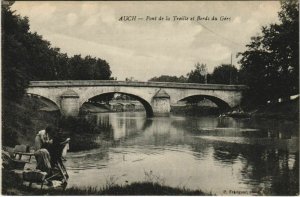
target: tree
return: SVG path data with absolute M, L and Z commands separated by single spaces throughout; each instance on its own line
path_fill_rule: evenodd
M 2 75 L 3 89 L 2 93 L 4 100 L 13 101 L 17 101 L 21 99 L 25 92 L 30 80 L 68 80 L 72 79 L 83 80 L 91 80 L 95 79 L 104 80 L 109 80 L 111 75 L 110 65 L 104 60 L 89 56 L 83 58 L 79 55 L 76 55 L 70 58 L 65 54 L 61 53 L 59 48 L 53 48 L 49 41 L 44 40 L 41 35 L 29 31 L 30 27 L 28 18 L 17 15 L 11 10 L 11 6 L 13 3 L 5 1 L 1 9 L 2 15 L 2 26 L 1 30 L 2 34 Z
M 56 59 L 56 58 L 59 53 L 60 49 L 56 48 L 52 48 L 50 42 L 45 40 L 43 40 L 42 36 L 41 36 L 36 33 L 32 33 L 28 32 L 25 36 L 23 40 L 21 40 L 22 44 L 26 47 L 28 58 L 27 62 L 28 60 L 27 72 L 30 76 L 30 80 L 54 80 L 57 78 L 55 69 L 57 64 Z
M 237 84 L 238 82 L 237 78 L 238 76 L 238 71 L 236 67 L 232 65 L 228 64 L 222 64 L 221 66 L 215 67 L 213 72 L 211 75 L 210 83 L 221 84 Z
M 192 83 L 207 83 L 207 69 L 206 64 L 202 64 L 198 63 L 196 64 L 195 65 L 195 69 L 188 73 L 187 76 L 187 82 Z
M 25 70 L 28 66 L 28 53 L 26 47 L 23 45 L 22 40 L 27 35 L 29 28 L 28 18 L 23 18 L 19 16 L 14 14 L 10 9 L 11 4 L 4 4 L 2 7 L 2 48 L 5 50 L 2 50 L 2 88 L 3 101 L 8 100 L 15 101 L 19 101 L 22 97 L 25 92 L 25 88 L 27 88 L 29 84 L 29 77 Z
M 159 76 L 161 77 L 154 77 L 148 80 L 149 81 L 164 82 L 171 82 L 184 83 L 187 81 L 187 77 L 186 79 L 185 77 L 181 75 L 180 77 L 175 76 L 163 75 Z
M 57 80 L 69 80 L 70 78 L 72 68 L 71 70 L 69 67 L 69 59 L 67 54 L 65 53 L 58 53 L 56 56 L 56 60 L 55 71 L 57 78 Z
M 249 86 L 249 90 L 246 94 L 249 99 L 248 102 L 254 104 L 261 104 L 266 103 L 267 100 L 275 100 L 275 99 L 288 97 L 291 95 L 299 93 L 299 47 L 298 49 L 299 41 L 299 5 L 297 1 L 281 1 L 281 11 L 278 13 L 280 22 L 279 24 L 272 24 L 266 27 L 262 27 L 262 35 L 251 38 L 251 42 L 247 45 L 247 50 L 238 54 L 242 57 L 240 61 L 241 65 L 241 76 L 242 82 Z
M 133 77 L 127 77 L 126 76 L 125 81 L 130 82 L 135 81 Z
M 109 64 L 106 61 L 99 58 L 91 57 L 92 56 L 87 56 L 84 58 L 81 57 L 81 55 L 74 55 L 74 56 L 70 58 L 68 67 L 70 75 L 70 76 L 67 77 L 74 80 L 109 80 L 111 75 L 111 72 Z
M 110 80 L 111 78 L 111 76 L 112 72 L 111 72 L 109 64 L 104 60 L 103 60 L 99 58 L 97 58 L 96 65 L 96 71 L 93 79 L 106 80 Z

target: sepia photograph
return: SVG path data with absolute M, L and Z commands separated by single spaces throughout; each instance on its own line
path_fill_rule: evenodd
M 1 141 L 2 145 L 1 194 L 12 196 L 37 196 L 46 195 L 59 196 L 118 195 L 133 196 L 175 196 L 299 196 L 299 0 L 257 1 L 14 1 L 1 0 Z

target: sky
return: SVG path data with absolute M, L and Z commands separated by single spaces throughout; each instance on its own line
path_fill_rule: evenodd
M 112 72 L 112 76 L 120 80 L 131 78 L 141 81 L 146 81 L 153 77 L 163 75 L 180 76 L 185 75 L 192 70 L 197 62 L 207 64 L 208 72 L 212 72 L 215 67 L 224 64 L 230 64 L 232 55 L 232 63 L 239 68 L 237 53 L 247 50 L 245 45 L 249 43 L 252 36 L 257 36 L 261 31 L 261 27 L 278 22 L 278 12 L 280 8 L 280 1 L 172 1 L 93 1 L 89 2 L 77 1 L 52 1 L 48 2 L 32 1 L 16 1 L 12 8 L 16 13 L 29 18 L 31 32 L 36 32 L 51 43 L 53 47 L 57 47 L 70 56 L 77 54 L 88 55 L 106 60 L 109 64 Z M 136 16 L 135 20 L 125 21 L 123 16 Z M 212 20 L 213 16 L 217 20 Z M 174 20 L 179 18 L 184 20 Z

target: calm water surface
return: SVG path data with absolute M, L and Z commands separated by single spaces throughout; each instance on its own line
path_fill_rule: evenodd
M 183 187 L 193 189 L 198 189 L 220 195 L 228 195 L 279 194 L 283 195 L 294 194 L 298 191 L 299 154 L 298 125 L 288 122 L 263 120 L 259 121 L 249 120 L 236 120 L 231 118 L 205 117 L 188 117 L 178 116 L 147 118 L 143 112 L 126 112 L 122 113 L 103 113 L 87 116 L 105 131 L 100 135 L 95 135 L 95 140 L 101 144 L 102 148 L 68 154 L 66 165 L 70 176 L 68 187 L 86 187 L 91 186 L 100 188 L 111 184 L 127 184 L 138 181 L 152 181 L 175 187 Z

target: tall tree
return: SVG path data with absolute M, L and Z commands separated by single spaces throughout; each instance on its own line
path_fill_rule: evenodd
M 50 42 L 43 40 L 42 36 L 41 36 L 36 33 L 29 33 L 29 31 L 21 41 L 22 43 L 26 48 L 28 56 L 29 57 L 27 61 L 28 61 L 27 73 L 30 74 L 30 79 L 33 80 L 52 80 L 56 79 L 56 74 L 55 70 L 56 64 L 56 57 L 59 52 L 59 48 L 52 48 Z
M 66 53 L 57 53 L 55 61 L 56 59 L 55 71 L 57 78 L 57 80 L 68 80 L 70 79 L 71 71 L 72 70 L 69 66 L 68 61 L 69 63 L 69 59 Z
M 109 80 L 111 75 L 111 72 L 109 64 L 106 61 L 99 58 L 98 59 L 90 56 L 86 56 L 85 58 L 82 58 L 81 55 L 74 55 L 74 56 L 70 58 L 69 63 L 68 70 L 69 68 L 70 76 L 69 75 L 68 78 L 76 80 Z
M 264 103 L 268 100 L 274 100 L 280 98 L 288 97 L 291 95 L 299 93 L 299 31 L 299 6 L 298 1 L 281 1 L 281 11 L 278 13 L 280 22 L 279 24 L 273 24 L 262 28 L 262 35 L 251 38 L 251 43 L 247 45 L 247 50 L 239 54 L 243 57 L 240 59 L 241 67 L 241 78 L 245 84 L 247 84 L 250 88 L 247 94 L 247 96 L 252 104 L 260 104 Z
M 96 65 L 96 71 L 94 76 L 93 79 L 105 80 L 109 80 L 113 79 L 111 78 L 112 70 L 111 72 L 110 67 L 109 65 L 107 61 L 106 63 L 106 61 L 99 58 L 97 58 Z
M 28 60 L 29 60 L 27 48 L 23 45 L 22 40 L 27 36 L 29 28 L 28 18 L 24 17 L 24 18 L 14 14 L 10 9 L 11 4 L 7 2 L 3 4 L 1 11 L 2 13 L 2 30 L 1 28 L 2 36 L 2 94 L 4 98 L 4 102 L 6 100 L 18 101 L 23 95 L 28 84 L 29 77 L 25 69 L 29 66 Z
M 228 64 L 222 64 L 221 66 L 215 67 L 213 72 L 211 75 L 210 83 L 221 84 L 237 84 L 238 82 L 238 71 L 236 67 L 232 65 Z
M 187 82 L 192 83 L 207 83 L 207 68 L 206 64 L 204 64 L 196 63 L 195 65 L 195 69 L 188 73 L 187 76 Z

